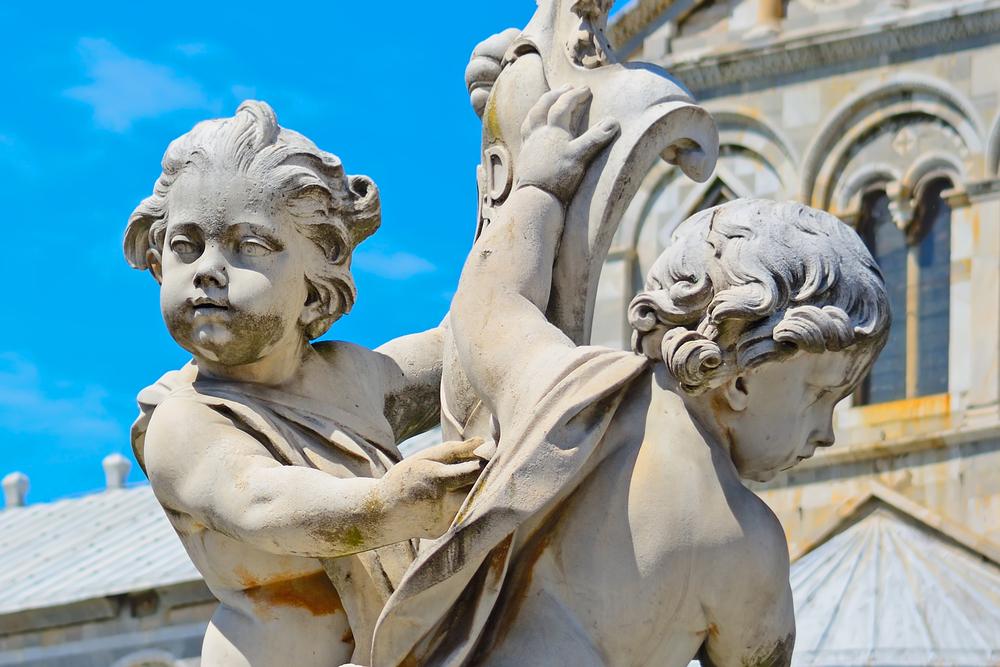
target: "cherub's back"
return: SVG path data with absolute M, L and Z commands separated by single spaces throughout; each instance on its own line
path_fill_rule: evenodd
M 519 532 L 518 553 L 511 568 L 514 584 L 501 612 L 483 663 L 491 666 L 522 664 L 552 651 L 551 660 L 587 667 L 641 664 L 686 666 L 713 627 L 706 611 L 722 593 L 733 590 L 745 573 L 731 559 L 734 549 L 763 537 L 769 543 L 784 536 L 746 515 L 744 495 L 754 497 L 740 483 L 728 459 L 707 444 L 676 395 L 658 387 L 654 372 L 639 377 L 602 443 L 616 449 L 553 514 Z M 755 536 L 744 532 L 750 523 L 759 527 Z M 567 662 L 566 650 L 575 652 Z M 544 634 L 532 629 L 544 626 Z

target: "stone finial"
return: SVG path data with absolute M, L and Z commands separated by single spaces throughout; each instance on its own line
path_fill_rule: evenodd
M 9 509 L 26 506 L 26 496 L 30 486 L 28 477 L 24 474 L 20 472 L 12 472 L 3 478 L 2 483 L 3 491 L 5 502 L 5 507 Z
M 104 458 L 102 462 L 106 480 L 106 486 L 107 490 L 121 489 L 125 487 L 125 484 L 132 465 L 128 459 L 120 454 L 116 453 Z

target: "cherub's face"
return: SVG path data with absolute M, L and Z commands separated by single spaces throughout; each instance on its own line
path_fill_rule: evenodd
M 743 402 L 738 411 L 728 413 L 726 426 L 731 435 L 732 458 L 741 477 L 761 482 L 771 480 L 777 473 L 813 456 L 817 448 L 834 445 L 833 416 L 834 407 L 854 390 L 868 368 L 871 354 L 868 349 L 853 348 L 845 351 L 818 353 L 800 353 L 789 359 L 764 364 L 745 373 L 728 391 L 739 393 L 736 403 Z
M 161 311 L 172 336 L 179 344 L 197 357 L 228 366 L 240 366 L 258 361 L 283 345 L 302 345 L 301 318 L 308 294 L 303 267 L 309 241 L 300 234 L 279 199 L 268 190 L 238 174 L 216 171 L 203 173 L 193 170 L 183 173 L 169 190 L 167 223 L 161 265 Z

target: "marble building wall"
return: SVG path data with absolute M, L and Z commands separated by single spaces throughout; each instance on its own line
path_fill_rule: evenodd
M 697 210 L 734 197 L 793 199 L 832 211 L 850 223 L 858 222 L 863 195 L 876 186 L 885 190 L 902 222 L 912 215 L 916 196 L 930 179 L 947 177 L 955 187 L 942 194 L 952 209 L 949 350 L 922 350 L 921 354 L 948 354 L 948 392 L 865 406 L 842 405 L 837 416 L 838 445 L 763 488 L 762 493 L 787 528 L 793 554 L 837 517 L 838 510 L 877 483 L 899 491 L 942 517 L 1000 543 L 1000 170 L 1000 31 L 986 24 L 1000 20 L 1000 3 L 980 2 L 957 29 L 953 24 L 957 12 L 940 12 L 941 2 L 912 2 L 909 14 L 873 32 L 855 2 L 836 12 L 816 13 L 810 3 L 791 0 L 779 38 L 795 46 L 784 51 L 801 55 L 802 61 L 767 60 L 780 48 L 746 38 L 761 14 L 748 11 L 756 2 L 730 2 L 713 20 L 707 13 L 695 31 L 678 28 L 681 2 L 669 3 L 663 14 L 675 16 L 646 34 L 635 55 L 656 58 L 677 74 L 716 117 L 720 131 L 721 155 L 716 173 L 704 184 L 691 183 L 665 164 L 651 170 L 619 230 L 599 285 L 593 342 L 627 348 L 630 334 L 625 315 L 627 304 L 678 223 Z M 724 58 L 742 59 L 749 78 L 736 84 Z M 870 40 L 902 35 L 881 54 L 870 54 Z M 839 61 L 821 57 L 835 49 L 844 56 Z M 916 47 L 898 47 L 903 37 Z

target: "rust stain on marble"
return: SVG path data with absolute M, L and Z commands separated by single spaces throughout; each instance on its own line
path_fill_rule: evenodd
M 311 575 L 248 587 L 244 592 L 258 610 L 262 612 L 278 607 L 287 607 L 304 609 L 314 616 L 331 615 L 344 610 L 340 598 L 324 571 Z

